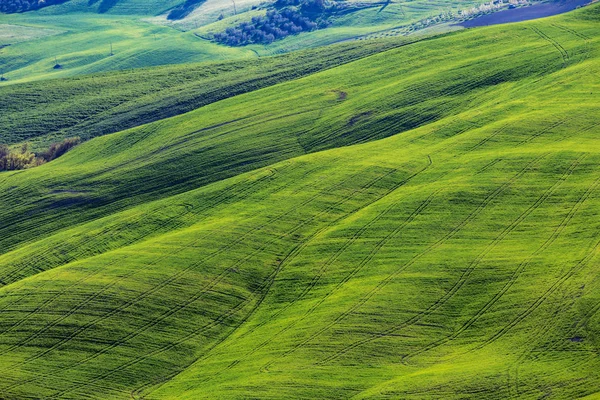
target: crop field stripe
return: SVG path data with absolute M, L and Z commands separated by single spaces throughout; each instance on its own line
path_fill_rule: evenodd
M 526 173 L 529 169 L 548 154 L 543 154 L 531 161 L 520 171 L 503 184 L 490 193 L 478 207 L 448 233 L 428 247 L 422 252 L 416 255 L 410 260 L 380 282 L 356 303 L 322 328 L 287 351 L 277 358 L 283 358 L 288 356 L 311 341 L 343 320 L 349 315 L 363 305 L 400 273 L 413 264 L 425 255 L 442 245 L 456 234 L 482 211 L 486 208 L 489 203 L 503 192 L 516 180 Z M 314 363 L 320 365 L 322 361 Z M 270 364 L 274 363 L 273 360 Z
M 523 271 L 532 261 L 536 256 L 544 252 L 560 235 L 564 229 L 568 226 L 570 222 L 584 203 L 589 197 L 591 192 L 589 187 L 578 199 L 555 229 L 550 237 L 531 255 L 524 260 L 515 271 L 508 282 L 498 294 L 500 296 L 505 294 L 515 282 Z M 494 340 L 490 339 L 474 348 L 474 350 L 478 350 L 490 344 Z
M 394 207 L 390 206 L 385 210 L 360 228 L 349 240 L 345 241 L 343 246 L 335 253 L 330 258 L 327 262 L 322 265 L 318 273 L 313 278 L 309 284 L 297 298 L 287 304 L 262 323 L 245 333 L 246 335 L 251 333 L 256 329 L 262 326 L 279 315 L 300 300 L 314 288 L 318 281 L 329 266 L 365 231 L 374 223 L 390 211 Z M 410 182 L 412 179 L 428 169 L 432 163 L 430 157 L 428 164 L 422 169 L 413 174 L 396 185 L 380 198 L 377 201 L 381 200 L 394 191 Z
M 551 26 L 570 34 L 575 36 L 583 40 L 585 45 L 585 49 L 581 58 L 577 61 L 577 65 L 583 62 L 589 58 L 591 49 L 590 46 L 590 38 L 587 36 L 581 33 L 571 29 L 563 25 L 555 24 L 551 24 Z
M 68 286 L 57 292 L 40 304 L 33 310 L 27 314 L 27 316 L 22 319 L 2 332 L 2 335 L 5 335 L 13 330 L 17 328 L 23 323 L 35 315 L 40 311 L 50 304 L 51 304 L 66 293 L 72 288 L 79 284 L 84 282 L 91 278 L 102 270 L 102 268 L 97 268 L 96 270 L 92 270 L 89 274 L 68 285 Z
M 406 183 L 421 172 L 427 169 L 430 164 L 429 163 L 426 167 L 396 185 L 385 194 L 383 196 L 372 199 L 366 205 L 362 205 L 345 215 L 341 216 L 333 222 L 327 225 L 315 233 L 316 236 L 327 229 L 335 223 L 358 211 L 379 200 L 394 190 Z M 397 170 L 392 170 L 367 183 L 369 184 L 361 189 L 361 190 L 353 192 L 350 196 L 337 203 L 336 205 L 327 210 L 330 211 L 340 204 L 344 203 L 356 193 L 367 189 L 385 177 L 393 174 Z M 309 241 L 304 241 L 295 248 L 297 250 L 292 253 L 288 254 L 287 258 L 283 261 L 278 268 L 277 273 L 281 270 L 281 268 L 300 252 Z M 251 299 L 248 299 L 239 304 L 247 303 Z M 199 333 L 200 333 L 206 329 L 200 328 Z M 213 323 L 211 323 L 206 327 L 210 328 Z M 273 281 L 276 277 L 276 274 L 273 278 Z M 327 211 L 321 212 L 326 214 Z M 301 222 L 303 225 L 305 222 Z M 188 338 L 184 340 L 190 340 Z
M 417 323 L 420 320 L 441 307 L 451 299 L 465 283 L 475 268 L 485 257 L 494 248 L 528 216 L 553 194 L 555 190 L 559 187 L 574 170 L 584 156 L 580 156 L 577 160 L 575 160 L 563 175 L 548 189 L 528 208 L 522 213 L 493 240 L 486 248 L 469 266 L 463 273 L 458 280 L 443 297 L 439 299 L 425 310 L 415 315 L 408 320 L 400 324 L 394 326 L 382 332 L 375 333 L 368 337 L 355 342 L 345 347 L 339 351 L 319 362 L 321 364 L 332 361 L 352 350 L 366 344 L 390 335 Z M 402 361 L 405 365 L 410 358 L 422 353 L 428 351 L 453 339 L 465 330 L 483 314 L 478 313 L 475 317 L 449 338 L 445 338 L 416 351 L 403 356 Z M 487 310 L 493 303 L 487 303 L 483 310 Z
M 560 230 L 555 230 L 550 238 L 518 267 L 500 292 L 496 293 L 474 316 L 449 337 L 443 338 L 422 348 L 408 354 L 403 357 L 403 363 L 408 363 L 409 359 L 443 345 L 456 338 L 469 328 L 494 305 L 503 294 L 513 285 L 532 258 L 551 244 L 558 236 L 564 227 L 564 223 L 569 222 L 566 219 L 561 222 Z M 550 197 L 568 178 L 585 157 L 587 154 L 583 154 L 576 159 L 559 179 L 548 189 L 526 210 L 501 233 L 476 259 L 449 292 L 451 297 L 462 287 L 474 269 L 492 249 L 521 223 L 526 218 Z M 447 302 L 449 298 L 443 301 L 443 303 Z M 429 313 L 434 310 L 428 310 Z M 385 334 L 389 334 L 387 330 Z
M 334 293 L 341 288 L 342 285 L 347 282 L 361 270 L 389 240 L 399 232 L 415 218 L 429 205 L 435 194 L 439 193 L 440 189 L 433 193 L 414 210 L 403 223 L 393 230 L 385 237 L 377 243 L 374 249 L 348 274 L 330 291 L 320 298 L 318 302 L 307 310 L 300 318 L 295 320 L 285 327 L 277 332 L 274 336 L 278 336 L 284 333 L 306 318 Z M 386 215 L 397 205 L 393 203 L 371 220 L 364 225 L 348 240 L 344 244 L 337 252 L 324 263 L 317 275 L 316 275 L 305 290 L 295 299 L 292 302 L 288 303 L 273 316 L 269 320 L 273 319 L 278 315 L 305 297 L 308 292 L 313 289 L 328 267 L 357 239 L 373 224 Z M 265 346 L 272 340 L 268 338 L 246 355 L 246 358 Z M 266 365 L 263 369 L 268 370 L 269 365 Z
M 297 320 L 293 322 L 285 328 L 279 331 L 276 335 L 280 335 L 310 315 L 320 306 L 333 294 L 338 290 L 368 264 L 383 247 L 403 229 L 427 208 L 433 199 L 442 189 L 438 189 L 431 194 L 408 216 L 406 220 L 380 240 L 366 257 L 358 263 L 356 267 L 339 282 L 336 285 L 332 290 L 328 292 L 314 305 L 308 310 Z M 377 215 L 383 216 L 392 209 L 393 209 L 396 204 L 392 203 L 388 209 Z M 262 367 L 262 371 L 268 371 L 269 367 L 274 363 L 274 361 Z M 262 344 L 266 345 L 270 339 Z
M 63 314 L 57 319 L 47 324 L 39 330 L 25 339 L 0 352 L 0 356 L 5 354 L 19 347 L 23 346 L 42 335 L 50 329 L 56 326 L 70 316 L 80 310 L 108 290 L 112 288 L 120 282 L 133 276 L 136 272 L 135 270 L 127 273 L 113 280 L 99 290 L 91 294 L 67 312 Z M 1 370 L 5 370 L 9 366 L 4 365 Z
M 307 237 L 307 238 L 295 246 L 278 264 L 277 269 L 270 280 L 267 289 L 264 294 L 259 300 L 250 313 L 242 319 L 236 328 L 216 343 L 207 351 L 205 355 L 195 361 L 194 363 L 202 360 L 208 357 L 211 351 L 226 340 L 229 336 L 245 323 L 265 299 L 269 291 L 277 276 L 282 269 L 288 262 L 299 254 L 313 238 L 317 237 L 340 220 L 346 217 L 344 214 L 337 219 L 327 224 Z M 143 390 L 151 386 L 162 383 L 181 373 L 185 368 L 174 373 L 173 375 L 158 382 L 154 382 L 137 389 L 132 392 L 132 398 L 137 398 Z M 335 206 L 331 206 L 328 210 L 335 208 Z M 337 206 L 341 205 L 339 201 L 336 205 Z M 370 186 L 377 182 L 372 182 Z M 303 222 L 298 225 L 303 225 Z
M 11 75 L 0 100 L 9 113 L 0 116 L 0 136 L 16 147 L 29 137 L 36 152 L 69 132 L 89 138 L 124 129 L 81 145 L 60 159 L 19 173 L 0 173 L 0 332 L 0 398 L 96 399 L 299 398 L 441 397 L 446 398 L 579 398 L 599 389 L 595 348 L 599 305 L 595 267 L 600 251 L 595 213 L 600 181 L 594 167 L 597 156 L 599 52 L 598 4 L 551 19 L 452 32 L 400 49 L 375 55 L 392 44 L 357 43 L 258 60 L 151 69 L 18 85 Z M 170 52 L 163 39 L 156 50 L 142 49 L 146 57 Z M 134 50 L 112 61 L 135 65 Z M 362 22 L 375 16 L 380 7 L 355 14 Z M 331 69 L 360 53 L 374 56 Z M 325 32 L 316 32 L 310 46 L 327 40 Z M 102 23 L 114 30 L 113 16 L 106 15 Z M 72 18 L 87 29 L 82 13 Z M 333 27 L 332 34 L 343 37 L 347 32 Z M 30 21 L 36 13 L 14 16 Z M 50 24 L 62 17 L 48 15 Z
M 597 248 L 600 248 L 600 241 L 598 241 L 592 248 L 585 257 L 578 262 L 566 272 L 556 281 L 533 303 L 523 312 L 486 341 L 474 349 L 479 349 L 485 347 L 498 340 L 534 311 L 567 280 L 574 274 L 588 263 L 595 256 Z M 567 220 L 571 220 L 577 211 L 591 195 L 600 183 L 600 178 L 598 178 L 586 191 L 571 210 Z
M 172 217 L 164 221 L 158 225 L 155 231 L 160 229 L 165 228 L 169 225 L 169 221 L 173 221 L 181 218 L 191 213 L 193 206 L 184 204 L 180 206 L 185 207 L 181 214 Z M 22 268 L 16 268 L 4 278 L 5 282 L 9 277 L 13 279 L 12 283 L 17 282 L 15 275 L 27 268 L 28 264 L 27 264 Z M 78 247 L 82 247 L 95 241 L 98 236 L 104 236 L 101 234 L 99 235 L 89 236 L 84 242 L 79 243 Z M 120 244 L 119 248 L 126 247 L 141 240 L 140 238 L 131 238 L 131 239 Z M 184 225 L 184 221 L 180 223 L 171 226 L 171 230 L 175 230 Z M 116 249 L 110 249 L 105 252 L 88 255 L 84 258 L 94 257 Z M 65 260 L 62 265 L 65 265 L 75 261 L 81 261 L 76 259 L 72 259 L 70 260 Z M 40 273 L 48 270 L 49 269 L 37 268 Z M 106 227 L 104 233 L 108 234 L 110 229 Z M 39 263 L 39 259 L 34 260 L 29 261 Z M 31 274 L 24 276 L 33 276 Z M 52 268 L 58 267 L 56 266 Z
M 86 325 L 88 327 L 90 327 L 99 322 L 100 322 L 106 318 L 107 318 L 113 315 L 106 315 Z M 154 261 L 151 265 L 157 265 L 160 261 L 160 260 L 168 257 L 168 255 L 163 255 L 163 257 L 160 257 L 154 260 Z M 202 262 L 198 262 L 200 263 L 193 264 L 189 266 L 186 270 L 180 271 L 180 276 L 188 270 L 198 265 Z M 85 329 L 81 330 L 79 330 L 74 333 L 73 337 L 68 338 L 66 341 L 70 340 Z M 147 292 L 140 294 L 142 295 L 146 295 L 145 297 L 150 294 Z M 50 349 L 47 349 L 44 353 L 44 354 L 49 351 L 54 349 L 54 347 Z M 37 356 L 36 358 L 35 358 L 31 360 L 27 360 L 24 362 L 32 361 L 38 358 Z M 221 253 L 226 250 L 224 250 L 214 255 L 213 256 L 213 257 Z M 112 311 L 114 312 L 118 312 L 121 310 L 117 309 Z M 161 289 L 165 285 L 161 286 L 159 285 Z M 239 241 L 240 241 L 244 238 L 240 238 Z M 75 308 L 77 309 L 80 307 L 78 306 Z M 62 342 L 58 344 L 62 344 L 65 342 Z M 193 243 L 197 243 L 197 242 L 199 239 L 195 242 Z M 190 245 L 193 247 L 194 245 L 195 244 Z M 177 277 L 171 277 L 174 279 Z M 313 197 L 316 198 L 317 196 Z M 208 258 L 207 260 L 204 261 L 208 261 Z M 134 303 L 130 304 L 133 305 Z M 233 244 L 230 245 L 233 246 Z M 226 249 L 228 250 L 229 248 Z
M 378 177 L 374 179 L 360 189 L 355 191 L 347 197 L 341 200 L 333 206 L 328 209 L 330 211 L 340 204 L 342 204 L 351 198 L 357 193 L 366 190 L 386 176 L 390 174 L 395 171 L 390 171 L 385 174 Z M 113 346 L 112 346 L 105 351 L 101 351 L 91 356 L 90 356 L 74 365 L 66 367 L 70 369 L 82 365 L 96 358 L 112 348 L 117 346 L 119 343 L 119 342 Z M 117 312 L 121 312 L 123 308 L 119 309 L 116 309 L 111 312 L 88 324 L 85 328 L 90 327 L 113 315 L 113 314 Z M 264 224 L 263 225 L 253 229 L 249 232 L 253 232 L 263 228 L 287 215 L 287 213 L 283 213 L 283 214 Z M 318 198 L 319 198 L 322 193 L 320 192 L 305 201 L 305 205 Z M 294 231 L 298 229 L 307 223 L 307 221 L 302 221 L 292 230 Z M 227 250 L 222 250 L 211 256 L 202 262 L 205 262 L 213 258 L 217 255 Z M 67 339 L 67 342 L 71 340 L 85 329 L 77 331 L 74 336 Z M 247 257 L 249 258 L 263 250 L 263 248 L 260 248 L 251 255 Z M 208 329 L 215 325 L 214 321 L 206 326 Z M 148 292 L 143 292 L 139 297 L 143 295 L 145 299 L 148 295 Z M 225 275 L 231 268 L 224 270 L 221 277 Z M 197 334 L 201 333 L 207 329 L 201 329 L 197 330 Z M 185 269 L 182 273 L 192 268 L 194 266 L 190 266 Z M 294 232 L 288 232 L 282 236 L 286 236 Z M 321 214 L 326 214 L 328 210 L 324 210 Z M 243 238 L 239 238 L 236 242 L 241 242 Z M 231 248 L 234 244 L 230 244 L 227 249 Z M 249 299 L 241 303 L 239 304 L 243 304 L 249 301 Z M 318 216 L 312 216 L 311 220 L 317 217 Z M 142 332 L 136 332 L 135 336 Z M 130 305 L 135 304 L 130 301 Z M 155 355 L 155 354 L 151 354 L 147 356 Z M 247 236 L 251 233 L 246 233 Z M 138 362 L 143 360 L 141 358 Z M 140 301 L 138 299 L 136 302 Z M 96 382 L 97 380 L 92 381 Z
M 312 240 L 324 232 L 336 223 L 359 211 L 380 200 L 399 188 L 405 185 L 416 176 L 428 169 L 431 164 L 431 158 L 428 163 L 423 169 L 416 172 L 392 187 L 385 194 L 380 197 L 370 201 L 365 205 L 346 214 L 341 216 L 333 222 L 328 224 L 313 234 L 309 239 L 304 241 L 295 247 L 286 257 L 282 262 L 280 270 L 300 253 L 308 244 Z M 308 288 L 303 291 L 300 296 L 293 301 L 289 303 L 270 317 L 264 322 L 254 327 L 249 331 L 244 333 L 244 337 L 273 319 L 285 310 L 294 304 L 310 291 L 310 288 L 314 287 L 318 278 L 312 280 Z M 249 357 L 269 342 L 265 341 L 254 348 L 241 359 L 234 362 L 227 366 L 225 370 L 232 368 L 243 359 Z M 371 220 L 367 225 L 362 227 L 365 229 L 381 217 L 379 215 L 375 220 Z M 397 171 L 393 170 L 384 175 L 387 176 Z M 210 354 L 210 349 L 209 352 L 202 359 L 206 357 Z M 368 186 L 372 186 L 375 182 L 373 182 Z M 289 328 L 281 330 L 281 333 Z M 218 375 L 224 371 L 221 371 L 215 375 Z M 337 208 L 335 206 L 331 208 Z
M 563 48 L 561 44 L 547 35 L 538 28 L 534 26 L 530 26 L 530 29 L 546 41 L 556 48 L 560 55 L 563 61 L 563 67 L 564 69 L 569 61 L 569 55 L 567 51 Z

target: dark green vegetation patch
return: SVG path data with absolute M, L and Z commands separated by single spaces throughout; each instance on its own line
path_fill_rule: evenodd
M 30 11 L 38 9 L 44 7 L 63 3 L 70 0 L 0 0 L 0 12 L 7 13 L 13 13 Z

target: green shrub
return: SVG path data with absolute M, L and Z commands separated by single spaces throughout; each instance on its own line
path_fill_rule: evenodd
M 29 146 L 27 143 L 23 144 L 19 152 L 11 151 L 7 145 L 0 145 L 0 171 L 7 171 L 20 170 L 33 167 L 38 166 L 55 159 L 61 156 L 81 142 L 80 137 L 75 137 L 73 138 L 68 138 L 59 143 L 54 143 L 44 152 L 37 154 L 29 151 Z

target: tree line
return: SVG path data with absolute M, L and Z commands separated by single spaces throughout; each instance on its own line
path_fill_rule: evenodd
M 220 32 L 213 35 L 213 39 L 217 42 L 231 46 L 242 46 L 250 44 L 267 44 L 290 35 L 326 28 L 330 25 L 329 18 L 340 6 L 336 3 L 327 6 L 323 0 L 278 0 L 275 4 L 275 9 L 268 10 L 264 17 L 253 17 L 250 22 L 242 22 L 236 26 L 227 28 L 224 32 Z
M 0 12 L 7 13 L 16 13 L 30 11 L 39 9 L 48 6 L 63 3 L 69 0 L 0 0 Z
M 61 142 L 52 144 L 44 151 L 37 153 L 31 152 L 27 143 L 23 144 L 18 150 L 12 150 L 6 145 L 0 145 L 0 171 L 5 171 L 20 170 L 38 166 L 55 159 L 61 156 L 81 142 L 79 137 L 65 139 Z

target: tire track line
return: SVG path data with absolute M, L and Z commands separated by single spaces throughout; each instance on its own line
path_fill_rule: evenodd
M 548 154 L 544 154 L 527 163 L 525 167 L 503 184 L 498 187 L 490 193 L 476 209 L 472 211 L 469 215 L 446 234 L 414 257 L 380 282 L 356 303 L 325 326 L 287 351 L 278 358 L 283 358 L 293 353 L 326 331 L 338 324 L 352 313 L 358 309 L 392 281 L 400 273 L 414 264 L 423 257 L 439 247 L 453 237 L 485 209 L 490 203 L 493 200 L 505 191 L 515 181 L 525 174 L 529 169 Z
M 96 382 L 130 367 L 149 358 L 157 355 L 169 350 L 174 347 L 183 343 L 199 334 L 219 325 L 221 321 L 234 315 L 252 301 L 252 295 L 247 298 L 231 309 L 226 313 L 220 316 L 215 320 L 195 330 L 174 343 L 170 344 L 145 355 L 139 357 L 108 372 L 101 376 L 94 378 L 91 382 Z M 365 191 L 387 176 L 392 174 L 397 171 L 394 169 L 381 175 L 355 190 L 349 195 L 345 197 L 337 203 L 329 207 L 330 211 L 354 197 L 355 194 Z M 283 264 L 282 262 L 275 271 L 274 275 L 267 281 L 271 281 L 268 286 L 270 287 L 275 277 L 279 272 Z M 71 388 L 63 391 L 53 397 L 60 396 L 73 390 L 75 388 Z M 305 225 L 308 221 L 302 221 L 299 226 Z M 284 233 L 282 237 L 289 235 L 289 233 Z M 313 220 L 316 216 L 312 216 L 309 220 Z M 321 214 L 328 213 L 325 209 Z M 343 214 L 340 219 L 346 217 Z M 318 194 L 313 197 L 320 197 Z M 377 198 L 371 202 L 377 201 Z M 341 182 L 340 186 L 344 185 Z
M 396 171 L 392 170 L 385 173 L 372 180 L 366 184 L 355 190 L 350 194 L 328 208 L 319 214 L 313 216 L 297 225 L 294 231 L 305 225 L 316 218 L 320 215 L 332 210 L 350 199 L 357 193 L 367 190 L 381 180 Z M 233 247 L 236 243 L 240 243 L 245 237 L 274 223 L 289 214 L 289 210 L 281 214 L 269 220 L 262 225 L 255 228 L 246 233 L 245 236 L 241 237 L 236 241 L 225 248 L 213 254 L 203 261 L 203 263 L 226 251 Z M 331 192 L 331 188 L 327 188 L 327 190 L 319 191 L 312 196 L 301 203 L 300 208 L 319 198 L 326 192 Z M 339 183 L 336 187 L 344 187 L 346 182 L 356 182 L 357 178 L 361 177 L 363 170 Z M 102 354 L 98 354 L 91 358 L 91 356 L 74 366 L 69 367 L 69 369 L 79 366 Z M 110 315 L 106 315 L 100 318 L 105 319 L 123 310 L 122 306 L 121 308 L 113 310 Z M 140 301 L 140 296 L 146 297 L 150 294 L 146 292 L 134 299 Z M 180 273 L 180 275 L 184 273 L 193 267 L 189 267 Z M 126 306 L 130 306 L 134 304 L 132 299 Z M 95 321 L 90 324 L 90 327 L 101 321 Z M 264 249 L 262 247 L 254 252 L 257 253 Z M 293 231 L 282 235 L 283 236 L 290 235 Z M 74 339 L 71 336 L 69 340 Z M 227 270 L 222 273 L 227 272 Z
M 403 363 L 407 363 L 409 359 L 421 354 L 432 350 L 454 340 L 481 318 L 513 285 L 524 270 L 529 265 L 533 258 L 542 252 L 553 243 L 573 216 L 569 213 L 551 235 L 535 252 L 519 265 L 503 288 L 490 299 L 477 313 L 455 332 L 451 335 L 447 337 L 434 342 L 423 348 L 408 354 L 403 357 Z M 525 211 L 491 243 L 481 255 L 475 260 L 475 264 L 470 266 L 469 276 L 473 270 L 493 248 L 520 224 L 525 219 L 540 206 L 564 183 L 586 156 L 585 153 L 576 159 L 556 182 L 537 199 L 536 202 Z M 464 284 L 459 282 L 461 286 Z
M 378 242 L 368 255 L 348 274 L 331 290 L 327 293 L 298 319 L 279 331 L 275 336 L 281 335 L 308 317 L 332 295 L 351 279 L 370 262 L 386 243 L 394 237 L 405 227 L 417 217 L 431 202 L 433 198 L 441 189 L 433 193 L 424 201 L 408 216 L 406 220 Z M 305 297 L 306 294 L 315 287 L 318 281 L 325 272 L 326 269 L 357 239 L 373 224 L 390 212 L 397 204 L 394 203 L 385 210 L 365 225 L 334 255 L 326 262 L 324 266 L 308 288 L 292 303 L 288 303 L 284 309 L 289 308 L 298 301 Z M 267 345 L 272 340 L 269 338 L 263 342 L 246 356 L 246 358 Z M 264 367 L 268 369 L 269 364 Z
M 563 68 L 565 68 L 569 60 L 569 54 L 560 43 L 553 39 L 543 32 L 538 28 L 534 26 L 529 26 L 529 28 L 543 39 L 553 45 L 559 53 L 563 61 Z
M 532 313 L 552 295 L 563 284 L 576 273 L 587 265 L 596 255 L 597 250 L 600 248 L 600 241 L 598 241 L 586 255 L 586 256 L 579 261 L 550 286 L 541 296 L 524 311 L 511 321 L 489 339 L 474 349 L 475 351 L 485 347 L 498 340 L 526 318 Z M 588 189 L 577 204 L 571 211 L 570 219 L 587 199 L 591 196 L 600 183 L 599 177 Z
M 406 184 L 415 177 L 429 168 L 432 164 L 432 160 L 428 156 L 428 164 L 422 169 L 396 184 L 381 196 L 375 199 L 345 215 L 340 216 L 336 221 L 326 225 L 315 233 L 307 240 L 300 244 L 291 252 L 287 255 L 285 261 L 281 264 L 287 264 L 299 254 L 316 237 L 340 221 L 357 212 L 380 200 L 400 187 Z M 211 378 L 217 376 L 238 364 L 243 359 L 251 355 L 264 346 L 263 343 L 248 353 L 242 359 L 237 360 L 230 364 L 223 370 L 212 376 Z M 151 384 L 149 384 L 131 393 L 133 398 Z M 203 357 L 195 362 L 200 361 L 209 357 L 210 351 L 216 347 L 226 339 L 218 343 Z M 279 310 L 268 319 L 271 320 L 285 310 Z M 252 332 L 267 323 L 264 322 L 251 329 Z M 297 298 L 294 302 L 286 304 L 285 309 L 289 308 L 293 304 L 301 298 Z M 178 372 L 162 381 L 163 382 L 170 379 L 180 373 Z M 310 287 L 301 294 L 304 295 L 310 291 Z M 242 337 L 247 335 L 249 333 L 244 333 Z M 207 377 L 204 381 L 211 379 Z M 283 331 L 290 329 L 284 328 Z M 394 169 L 390 174 L 396 171 Z

